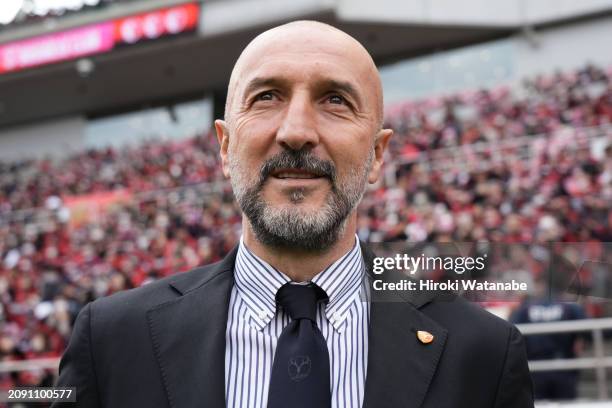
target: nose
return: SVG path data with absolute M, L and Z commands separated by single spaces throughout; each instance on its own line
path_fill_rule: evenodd
M 319 136 L 316 127 L 315 111 L 309 97 L 306 93 L 302 94 L 298 93 L 293 95 L 286 110 L 285 115 L 276 135 L 276 140 L 282 147 L 292 150 L 299 150 L 305 147 L 312 148 L 319 143 Z

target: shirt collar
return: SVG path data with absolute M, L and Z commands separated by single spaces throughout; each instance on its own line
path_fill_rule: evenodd
M 240 296 L 245 303 L 255 326 L 260 330 L 270 323 L 276 312 L 276 306 L 275 297 L 278 289 L 291 280 L 287 276 L 250 251 L 243 242 L 243 238 L 241 236 L 235 266 L 235 284 Z M 341 332 L 346 320 L 349 308 L 358 296 L 365 272 L 364 264 L 360 246 L 357 236 L 355 236 L 355 244 L 350 250 L 329 266 L 315 276 L 311 281 L 320 287 L 327 293 L 329 300 L 325 309 L 325 316 L 337 331 Z
M 246 246 L 241 236 L 234 269 L 235 281 L 235 285 L 250 314 L 253 322 L 259 330 L 263 329 L 272 319 L 276 312 L 276 306 L 275 297 L 278 289 L 290 280 L 287 276 L 250 251 Z

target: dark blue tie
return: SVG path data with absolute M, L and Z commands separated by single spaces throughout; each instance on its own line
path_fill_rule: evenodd
M 280 288 L 276 296 L 277 302 L 293 320 L 284 329 L 279 337 L 273 363 L 268 400 L 268 408 L 331 408 L 331 397 L 329 355 L 325 339 L 316 324 L 315 318 L 318 302 L 325 301 L 327 297 L 324 291 L 313 283 L 305 285 L 288 283 Z

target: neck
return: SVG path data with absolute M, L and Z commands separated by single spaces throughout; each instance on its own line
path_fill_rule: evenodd
M 355 243 L 356 221 L 356 213 L 350 215 L 343 232 L 337 241 L 329 248 L 324 251 L 311 251 L 273 248 L 265 245 L 258 241 L 247 219 L 243 218 L 243 239 L 246 246 L 256 255 L 268 263 L 288 276 L 292 281 L 299 282 L 309 281 L 320 272 L 337 260 L 351 249 Z

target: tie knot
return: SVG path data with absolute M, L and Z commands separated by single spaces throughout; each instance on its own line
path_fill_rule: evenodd
M 327 297 L 326 293 L 314 283 L 302 284 L 287 283 L 278 290 L 276 297 L 276 301 L 289 315 L 293 320 L 302 319 L 308 319 L 315 322 L 318 301 L 325 301 Z

